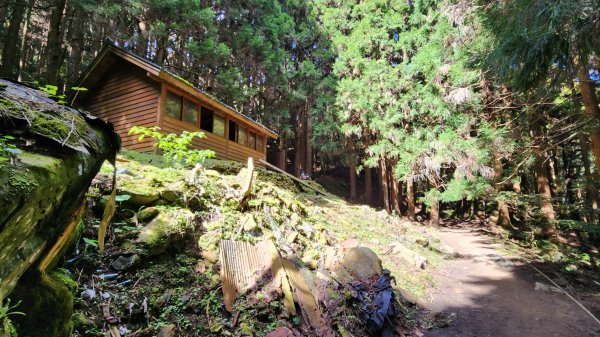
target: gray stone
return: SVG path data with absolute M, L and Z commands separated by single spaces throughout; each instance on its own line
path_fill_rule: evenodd
M 134 254 L 132 255 L 122 255 L 120 256 L 111 263 L 110 266 L 114 269 L 118 271 L 122 271 L 130 268 L 134 266 L 140 261 L 140 257 L 138 255 Z

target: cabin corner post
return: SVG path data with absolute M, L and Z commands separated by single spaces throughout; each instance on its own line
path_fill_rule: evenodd
M 157 126 L 161 129 L 163 129 L 164 125 L 164 112 L 166 108 L 167 86 L 164 82 L 161 81 L 160 84 L 161 89 L 158 101 L 157 108 Z M 154 152 L 156 154 L 158 154 L 158 147 L 155 147 Z
M 225 116 L 224 134 L 225 150 L 225 159 L 229 160 L 229 123 L 230 119 L 229 116 Z

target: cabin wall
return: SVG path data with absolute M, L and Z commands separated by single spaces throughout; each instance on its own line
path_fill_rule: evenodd
M 116 132 L 120 135 L 123 147 L 142 152 L 148 152 L 157 150 L 153 146 L 154 142 L 150 137 L 138 142 L 137 136 L 127 134 L 131 127 L 136 126 L 152 127 L 158 125 L 158 108 L 160 92 L 160 84 L 147 76 L 146 72 L 131 64 L 124 62 L 117 62 L 102 78 L 83 104 L 84 109 L 94 115 L 111 122 L 114 126 Z
M 168 133 L 176 133 L 178 134 L 184 131 L 200 131 L 204 132 L 206 138 L 199 139 L 195 138 L 192 143 L 195 148 L 200 149 L 210 149 L 214 151 L 217 159 L 225 159 L 246 162 L 248 157 L 253 157 L 256 162 L 259 159 L 265 160 L 266 154 L 253 149 L 247 146 L 236 143 L 229 140 L 225 137 L 218 136 L 200 129 L 190 124 L 168 116 L 162 116 L 162 122 L 161 129 Z M 228 124 L 226 120 L 226 125 L 225 134 L 228 135 Z
M 159 122 L 160 129 L 166 133 L 180 133 L 184 131 L 194 132 L 199 130 L 205 134 L 205 138 L 200 139 L 196 138 L 192 141 L 192 145 L 198 149 L 209 149 L 215 151 L 216 159 L 223 159 L 239 161 L 245 163 L 248 157 L 253 157 L 255 161 L 261 160 L 266 160 L 266 152 L 267 136 L 263 134 L 258 130 L 245 123 L 240 119 L 233 119 L 231 115 L 223 111 L 210 101 L 208 102 L 187 94 L 175 88 L 163 84 L 161 91 Z M 173 117 L 165 115 L 166 107 L 167 89 L 196 103 L 210 108 L 215 113 L 225 118 L 225 128 L 223 137 L 201 129 L 197 126 Z M 229 140 L 228 137 L 230 119 L 249 130 L 259 134 L 263 137 L 263 151 L 259 151 L 249 147 Z
M 150 137 L 138 142 L 137 136 L 127 134 L 130 128 L 134 126 L 143 126 L 148 127 L 159 126 L 164 133 L 180 133 L 184 131 L 201 131 L 205 133 L 205 138 L 199 139 L 194 139 L 192 143 L 195 148 L 214 150 L 217 159 L 225 159 L 246 162 L 248 157 L 253 157 L 256 161 L 260 159 L 265 160 L 266 154 L 267 136 L 244 121 L 222 111 L 215 104 L 188 95 L 178 90 L 174 91 L 212 109 L 218 114 L 225 117 L 225 136 L 223 137 L 200 129 L 196 126 L 175 118 L 165 115 L 167 86 L 158 82 L 162 79 L 147 76 L 147 72 L 123 60 L 117 60 L 88 93 L 81 106 L 92 114 L 110 122 L 114 125 L 115 131 L 121 136 L 123 148 L 144 152 L 155 152 L 154 141 Z M 228 139 L 229 129 L 229 119 L 263 137 L 263 151 L 259 151 Z

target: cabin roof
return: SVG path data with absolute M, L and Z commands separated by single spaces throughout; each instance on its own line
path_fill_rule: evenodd
M 159 81 L 163 81 L 184 90 L 205 100 L 212 101 L 212 103 L 226 112 L 238 116 L 256 128 L 263 131 L 271 138 L 278 138 L 277 133 L 269 128 L 247 116 L 241 113 L 229 105 L 224 103 L 212 95 L 192 85 L 184 79 L 161 66 L 149 60 L 116 45 L 108 39 L 103 48 L 88 68 L 84 72 L 75 86 L 79 87 L 92 88 L 100 79 L 105 72 L 119 59 L 124 60 L 140 68 L 148 73 L 150 78 Z M 84 91 L 81 93 L 74 93 L 70 95 L 80 95 L 80 97 L 87 95 Z

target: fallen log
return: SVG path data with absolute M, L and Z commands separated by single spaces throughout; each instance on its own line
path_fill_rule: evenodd
M 0 302 L 9 295 L 16 286 L 22 282 L 29 287 L 43 286 L 38 291 L 42 292 L 45 283 L 36 280 L 45 280 L 45 270 L 51 269 L 62 255 L 82 213 L 86 193 L 92 180 L 106 159 L 113 161 L 120 146 L 120 140 L 110 125 L 95 117 L 53 101 L 45 92 L 5 80 L 0 81 L 0 180 Z M 33 326 L 38 318 L 28 312 L 28 308 L 21 306 L 18 310 L 25 312 L 23 327 Z M 56 294 L 56 288 L 52 282 L 46 282 L 48 291 Z M 27 288 L 19 293 L 27 295 Z M 18 333 L 26 336 L 28 331 Z

